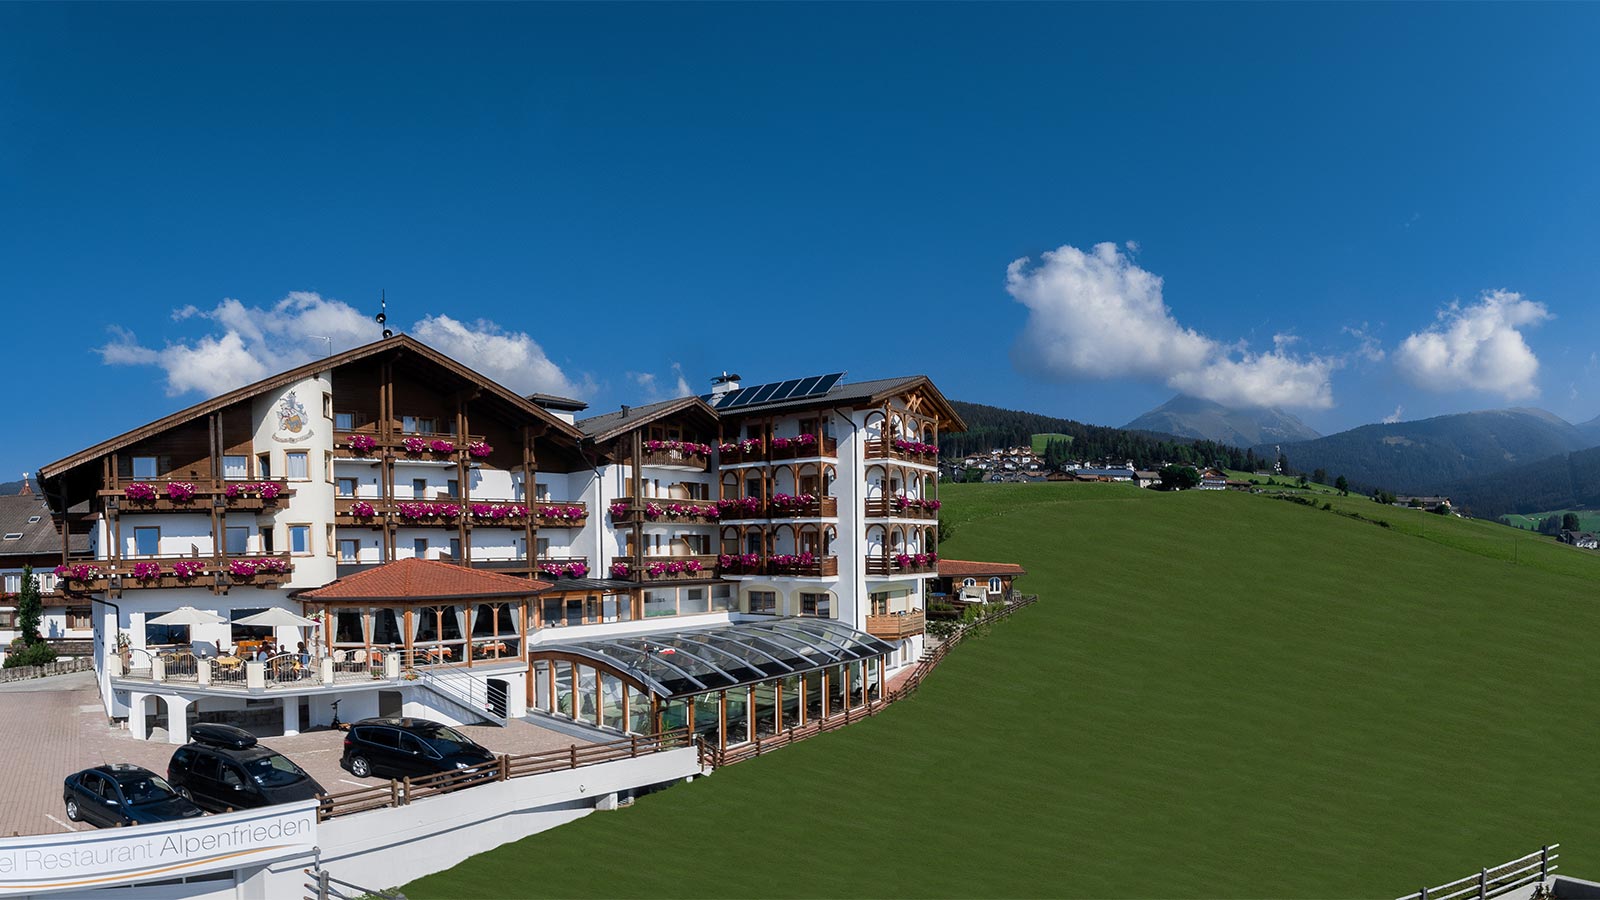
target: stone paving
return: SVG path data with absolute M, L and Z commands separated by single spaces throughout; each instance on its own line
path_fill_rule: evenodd
M 92 671 L 0 685 L 0 825 L 0 836 L 53 833 L 87 829 L 94 826 L 68 822 L 63 811 L 62 779 L 76 771 L 106 762 L 130 762 L 164 775 L 175 746 L 164 742 L 135 740 L 125 729 L 108 725 Z M 266 737 L 260 742 L 294 760 L 331 793 L 385 783 L 381 778 L 358 779 L 339 767 L 344 732 L 319 729 L 288 737 Z M 588 741 L 515 719 L 504 728 L 491 725 L 465 726 L 459 730 L 496 753 L 520 754 L 568 747 Z

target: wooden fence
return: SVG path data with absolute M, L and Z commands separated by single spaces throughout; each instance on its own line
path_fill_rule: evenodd
M 1396 900 L 1454 900 L 1471 897 L 1486 900 L 1536 882 L 1544 882 L 1558 867 L 1554 862 L 1560 855 L 1554 851 L 1561 845 L 1551 844 L 1524 856 L 1435 887 L 1426 887 Z
M 753 740 L 736 746 L 718 749 L 697 739 L 702 766 L 719 767 L 761 755 L 820 733 L 836 730 L 854 722 L 875 716 L 890 704 L 913 694 L 931 671 L 975 628 L 994 623 L 1038 601 L 1037 595 L 1013 595 L 1003 607 L 972 621 L 923 654 L 905 681 L 875 700 L 869 700 L 865 706 L 845 711 L 822 720 L 812 720 L 800 726 L 787 728 L 771 736 L 758 736 Z
M 686 728 L 646 736 L 635 735 L 610 742 L 521 755 L 502 755 L 475 771 L 452 771 L 414 778 L 391 779 L 387 784 L 322 795 L 318 813 L 320 822 L 335 817 L 384 808 L 403 806 L 422 798 L 478 785 L 642 756 L 691 745 Z

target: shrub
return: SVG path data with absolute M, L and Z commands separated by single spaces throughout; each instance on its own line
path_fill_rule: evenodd
M 42 642 L 31 645 L 25 645 L 20 638 L 12 642 L 3 665 L 4 668 L 10 668 L 45 665 L 55 661 L 56 653 L 50 645 Z

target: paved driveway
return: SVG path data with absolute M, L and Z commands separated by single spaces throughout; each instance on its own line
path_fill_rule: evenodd
M 94 827 L 66 820 L 62 806 L 61 779 L 77 770 L 108 762 L 131 762 L 164 775 L 174 745 L 133 739 L 125 729 L 108 726 L 92 671 L 0 685 L 0 761 L 0 835 L 57 833 Z M 339 767 L 344 733 L 322 728 L 295 736 L 265 738 L 261 742 L 294 760 L 330 792 L 383 783 L 383 779 L 356 779 Z M 491 725 L 467 726 L 460 730 L 494 752 L 518 754 L 565 747 L 586 741 L 521 721 L 514 721 L 504 728 Z

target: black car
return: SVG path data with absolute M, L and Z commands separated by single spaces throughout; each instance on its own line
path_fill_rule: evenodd
M 204 815 L 203 811 L 192 802 L 177 793 L 166 780 L 144 768 L 126 764 L 107 764 L 87 769 L 67 777 L 64 781 L 63 795 L 67 817 L 73 821 L 84 821 L 99 826 L 120 826 L 172 821 Z
M 395 777 L 417 776 L 452 771 L 494 773 L 495 757 L 492 752 L 444 724 L 428 720 L 411 718 L 370 718 L 354 723 L 346 737 L 341 765 L 357 777 L 380 775 Z
M 168 780 L 184 796 L 213 811 L 246 809 L 315 798 L 324 792 L 322 786 L 286 757 L 258 744 L 256 738 L 244 730 L 225 725 L 206 723 L 191 727 L 192 742 L 175 751 L 168 767 Z

